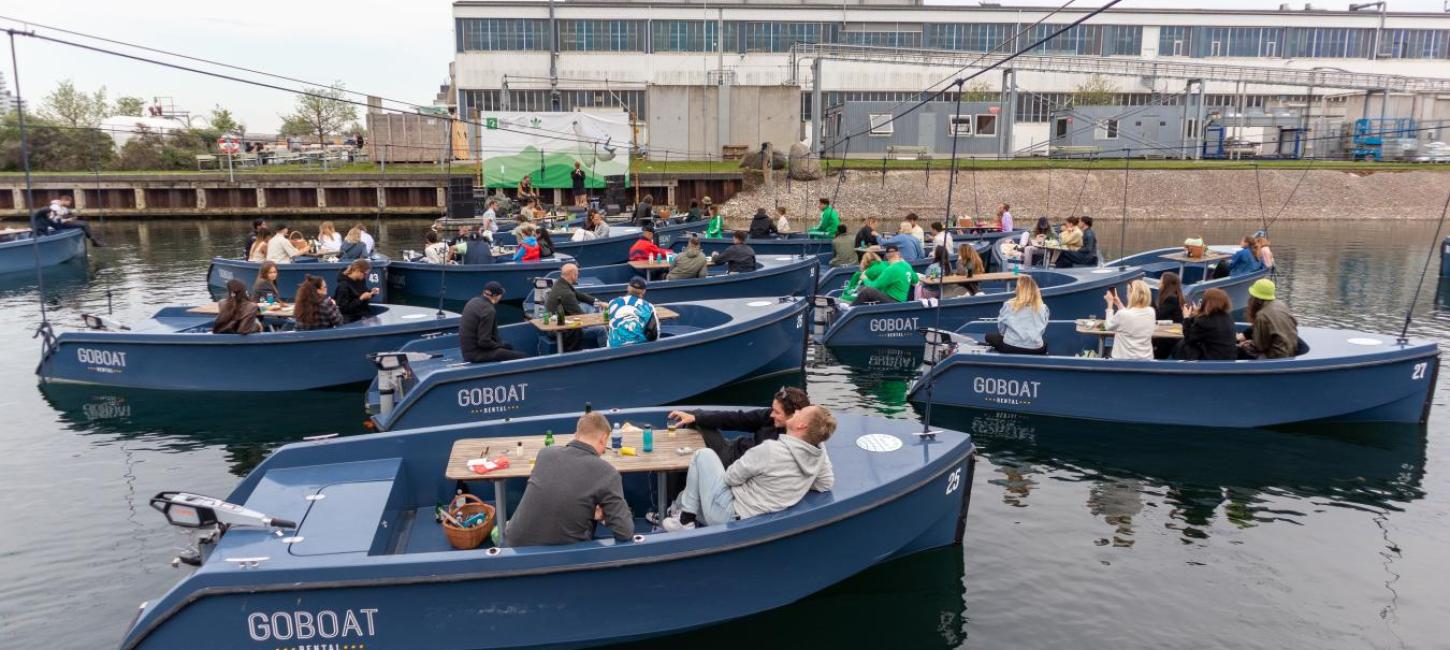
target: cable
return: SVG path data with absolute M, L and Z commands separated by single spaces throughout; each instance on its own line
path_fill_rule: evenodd
M 1402 345 L 1408 343 L 1407 335 L 1412 319 L 1413 311 L 1424 283 L 1432 257 L 1440 244 L 1439 237 L 1448 213 L 1450 213 L 1450 194 L 1447 194 L 1447 198 L 1435 232 L 1432 237 L 1431 244 L 1424 263 L 1419 281 L 1416 285 L 1410 305 L 1406 312 L 1403 326 L 1397 343 Z

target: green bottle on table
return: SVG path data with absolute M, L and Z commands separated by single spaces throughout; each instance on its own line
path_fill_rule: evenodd
M 551 430 L 547 430 L 544 442 L 544 447 L 550 447 L 554 445 L 554 436 Z

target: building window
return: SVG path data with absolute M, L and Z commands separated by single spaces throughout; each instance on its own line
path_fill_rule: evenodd
M 1069 133 L 1070 118 L 1065 117 L 1055 118 L 1054 127 L 1054 138 L 1060 139 L 1064 139 L 1068 137 Z
M 1378 56 L 1382 58 L 1409 59 L 1443 59 L 1450 58 L 1450 52 L 1447 52 L 1447 44 L 1450 44 L 1450 30 L 1398 29 L 1386 29 L 1381 32 Z
M 948 125 L 948 135 L 952 137 L 971 136 L 973 132 L 972 128 L 974 115 L 955 115 L 950 117 Z
M 972 24 L 925 24 L 923 41 L 926 48 L 982 52 L 990 51 L 1001 46 L 1001 50 L 1010 52 L 1030 43 L 1024 33 L 1021 43 L 1004 43 L 1016 33 L 1011 24 L 989 23 L 976 23 Z
M 1118 119 L 1106 119 L 1097 123 L 1095 130 L 1095 138 L 1100 140 L 1105 139 L 1111 140 L 1118 139 L 1119 123 Z
M 823 36 L 824 31 L 822 23 L 782 22 L 744 22 L 743 26 L 742 45 L 744 52 L 787 52 L 795 43 L 819 43 L 824 41 Z
M 718 48 L 717 33 L 718 23 L 711 21 L 665 20 L 652 21 L 652 36 L 651 47 L 653 52 L 713 52 Z
M 979 114 L 975 116 L 974 129 L 976 136 L 997 136 L 997 115 L 993 114 Z
M 838 33 L 836 41 L 843 44 L 883 47 L 904 47 L 915 48 L 922 46 L 922 30 L 920 24 L 870 23 L 847 23 Z
M 465 89 L 460 92 L 461 115 L 471 120 L 477 112 L 513 111 L 518 112 L 538 112 L 613 109 L 633 111 L 641 121 L 646 118 L 645 91 L 641 90 L 564 89 L 558 91 L 559 104 L 555 106 L 552 92 L 548 89 L 511 89 L 504 97 L 504 91 L 495 89 L 484 90 Z
M 873 113 L 868 115 L 869 131 L 870 136 L 891 136 L 894 132 L 893 115 L 888 113 L 882 114 Z
M 481 50 L 486 51 L 549 51 L 549 28 L 546 20 L 530 19 L 494 19 L 460 18 L 455 20 L 456 41 L 457 51 Z
M 559 50 L 564 51 L 644 51 L 643 21 L 615 20 L 559 20 L 558 24 L 559 28 Z

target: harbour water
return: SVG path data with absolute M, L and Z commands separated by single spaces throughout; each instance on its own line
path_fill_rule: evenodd
M 643 647 L 738 647 L 743 637 L 760 646 L 1051 648 L 1445 648 L 1450 552 L 1450 415 L 1441 381 L 1428 427 L 1310 427 L 1296 432 L 1222 431 L 1108 425 L 989 413 L 937 411 L 935 424 L 973 432 L 981 453 L 964 548 L 934 551 L 874 569 L 797 605 L 737 623 L 650 642 Z M 41 315 L 33 276 L 0 279 L 0 411 L 4 416 L 0 462 L 0 647 L 102 648 L 114 645 L 140 602 L 162 594 L 181 574 L 167 564 L 187 538 L 145 505 L 148 497 L 164 488 L 223 495 L 272 448 L 304 436 L 335 432 L 364 435 L 361 390 L 249 395 L 158 394 L 69 386 L 39 386 L 33 373 L 40 345 L 30 337 Z M 1345 221 L 1275 223 L 1273 249 L 1280 265 L 1279 290 L 1303 324 L 1397 331 L 1431 242 L 1434 222 Z M 46 270 L 47 313 L 58 328 L 76 327 L 81 313 L 112 313 L 118 321 L 140 319 L 165 304 L 206 301 L 205 270 L 212 254 L 237 255 L 248 223 L 153 221 L 100 223 L 108 248 L 93 250 L 87 265 Z M 815 349 L 805 379 L 814 400 L 836 408 L 920 419 L 904 398 L 921 352 L 882 349 L 843 353 Z M 1254 222 L 1128 224 L 1127 252 L 1178 243 L 1191 234 L 1226 244 L 1259 227 Z M 1450 344 L 1450 292 L 1439 290 L 1434 265 L 1416 309 L 1412 335 Z M 383 223 L 378 239 L 385 253 L 419 247 L 426 220 Z M 721 390 L 700 400 L 717 403 L 765 403 L 777 383 Z M 1117 224 L 1099 222 L 1104 249 L 1118 251 Z M 1193 396 L 1163 392 L 1141 395 L 1195 409 Z M 1334 399 L 1332 395 L 1283 395 L 1282 400 Z

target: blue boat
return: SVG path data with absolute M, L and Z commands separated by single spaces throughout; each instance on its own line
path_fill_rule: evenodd
M 88 254 L 83 231 L 76 229 L 66 229 L 36 238 L 29 232 L 15 234 L 7 241 L 0 242 L 0 275 L 34 271 L 37 265 L 37 252 L 39 257 L 38 264 L 42 267 L 58 265 L 74 259 L 83 258 Z
M 1185 264 L 1175 260 L 1165 259 L 1166 255 L 1185 252 L 1182 246 L 1152 250 L 1105 263 L 1109 266 L 1130 266 L 1142 268 L 1156 299 L 1159 278 L 1167 271 L 1179 274 L 1185 300 L 1195 302 L 1201 299 L 1203 292 L 1211 288 L 1218 288 L 1227 292 L 1236 313 L 1242 313 L 1248 301 L 1248 289 L 1256 280 L 1270 276 L 1270 271 L 1266 269 L 1240 275 L 1215 279 L 1209 278 L 1209 270 L 1215 265 L 1200 263 Z M 1235 245 L 1218 245 L 1209 247 L 1214 252 L 1231 255 L 1240 248 Z
M 970 296 L 950 297 L 940 301 L 913 301 L 867 305 L 846 306 L 838 300 L 836 295 L 818 296 L 815 311 L 816 341 L 830 346 L 915 346 L 925 343 L 924 328 L 953 330 L 975 320 L 997 317 L 1003 303 L 1014 296 L 1015 280 L 981 282 L 982 293 Z M 1135 268 L 1096 267 L 1025 271 L 1038 282 L 1043 299 L 1054 317 L 1073 318 L 1091 316 L 1104 310 L 1103 294 L 1111 287 L 1124 293 L 1128 282 L 1142 277 L 1142 271 Z
M 809 294 L 814 283 L 814 271 L 819 268 L 818 257 L 766 256 L 757 258 L 757 264 L 762 267 L 753 272 L 727 273 L 724 265 L 709 266 L 710 277 L 673 280 L 649 280 L 647 296 L 653 302 L 680 302 L 726 298 L 773 297 Z M 625 294 L 630 279 L 647 275 L 627 264 L 621 264 L 582 268 L 577 289 L 605 301 Z M 558 271 L 545 276 L 548 281 L 529 293 L 523 304 L 525 313 L 533 313 L 548 285 L 558 278 Z
M 575 259 L 570 256 L 561 254 L 533 262 L 496 261 L 490 264 L 440 264 L 418 261 L 392 261 L 388 268 L 388 285 L 393 292 L 423 298 L 436 299 L 441 296 L 448 301 L 463 302 L 479 295 L 487 282 L 496 281 L 504 286 L 506 302 L 521 302 L 533 289 L 534 279 L 555 271 Z
M 535 435 L 544 430 L 573 431 L 577 412 L 300 443 L 281 447 L 251 471 L 222 502 L 183 493 L 159 493 L 150 503 L 175 525 L 201 528 L 200 552 L 186 559 L 200 565 L 165 594 L 142 604 L 120 647 L 124 650 L 185 647 L 203 639 L 211 650 L 270 648 L 426 648 L 433 650 L 591 646 L 664 636 L 787 606 L 876 565 L 962 542 L 974 479 L 975 450 L 968 434 L 943 429 L 926 438 L 912 421 L 839 413 L 836 433 L 825 443 L 837 479 L 831 492 L 813 493 L 781 512 L 680 532 L 654 532 L 640 519 L 632 542 L 617 542 L 609 535 L 564 546 L 451 549 L 433 515 L 436 503 L 452 500 L 458 482 L 444 478 L 454 441 L 471 438 Z M 648 511 L 648 474 L 625 474 L 625 493 L 635 514 Z M 611 419 L 663 423 L 669 408 L 611 412 Z M 499 491 L 503 504 L 514 505 L 521 490 Z M 488 493 L 485 482 L 468 482 L 475 493 Z
M 804 359 L 805 314 L 810 302 L 804 299 L 744 298 L 665 304 L 680 317 L 661 321 L 659 340 L 620 348 L 593 347 L 557 355 L 554 337 L 542 336 L 531 322 L 500 326 L 501 339 L 531 356 L 506 362 L 470 363 L 462 361 L 456 334 L 418 341 L 401 348 L 403 353 L 417 353 L 396 371 L 382 370 L 369 391 L 368 404 L 378 430 L 391 430 L 477 421 L 484 418 L 517 417 L 544 413 L 587 395 L 596 403 L 629 407 L 657 405 L 680 401 L 727 384 L 800 369 Z M 386 393 L 386 404 L 379 385 L 397 386 Z M 590 331 L 583 332 L 587 346 L 595 343 Z M 389 372 L 397 372 L 400 379 L 391 378 Z M 427 354 L 436 358 L 416 359 Z
M 553 235 L 555 254 L 571 255 L 582 266 L 600 266 L 624 262 L 629 259 L 629 250 L 640 237 L 641 227 L 611 224 L 609 237 L 580 241 L 570 241 L 566 235 Z M 702 232 L 709 222 L 703 221 L 690 222 L 659 226 L 655 230 L 655 243 L 665 249 L 678 242 L 681 246 L 691 232 Z M 495 234 L 495 242 L 501 245 L 511 245 L 516 243 L 512 235 L 504 231 Z
M 276 283 L 281 299 L 287 301 L 293 300 L 298 286 L 305 280 L 305 276 L 312 275 L 323 278 L 331 289 L 335 285 L 338 274 L 349 266 L 350 261 L 327 262 L 313 257 L 300 257 L 289 263 L 277 265 L 279 273 Z M 208 284 L 214 296 L 224 296 L 227 282 L 233 279 L 241 281 L 250 288 L 256 279 L 262 263 L 233 258 L 215 257 L 208 268 Z M 387 290 L 387 277 L 390 259 L 376 252 L 369 260 L 373 268 L 365 279 L 367 287 L 381 289 L 374 302 L 384 302 L 388 299 Z
M 368 354 L 395 349 L 420 338 L 458 330 L 459 315 L 427 308 L 398 305 L 374 305 L 372 317 L 325 330 L 293 331 L 287 322 L 266 318 L 280 329 L 247 335 L 211 334 L 214 315 L 194 312 L 186 306 L 165 307 L 145 321 L 126 326 L 93 316 L 85 318 L 90 329 L 62 332 L 47 346 L 37 371 L 42 381 L 170 390 L 219 391 L 291 391 L 367 382 L 377 372 Z
M 971 343 L 996 326 L 992 323 L 973 323 L 947 335 L 956 353 L 926 356 L 928 370 L 914 385 L 909 396 L 915 402 L 930 399 L 937 404 L 1093 420 L 1124 421 L 1147 424 L 1234 428 L 1273 427 L 1314 421 L 1424 423 L 1438 372 L 1438 346 L 1430 341 L 1399 342 L 1392 336 L 1347 330 L 1299 327 L 1300 354 L 1290 359 L 1229 361 L 1124 360 L 1075 356 L 1098 346 L 1098 336 L 1077 334 L 1075 321 L 1051 321 L 1045 335 L 1049 356 L 1006 355 L 982 350 Z

